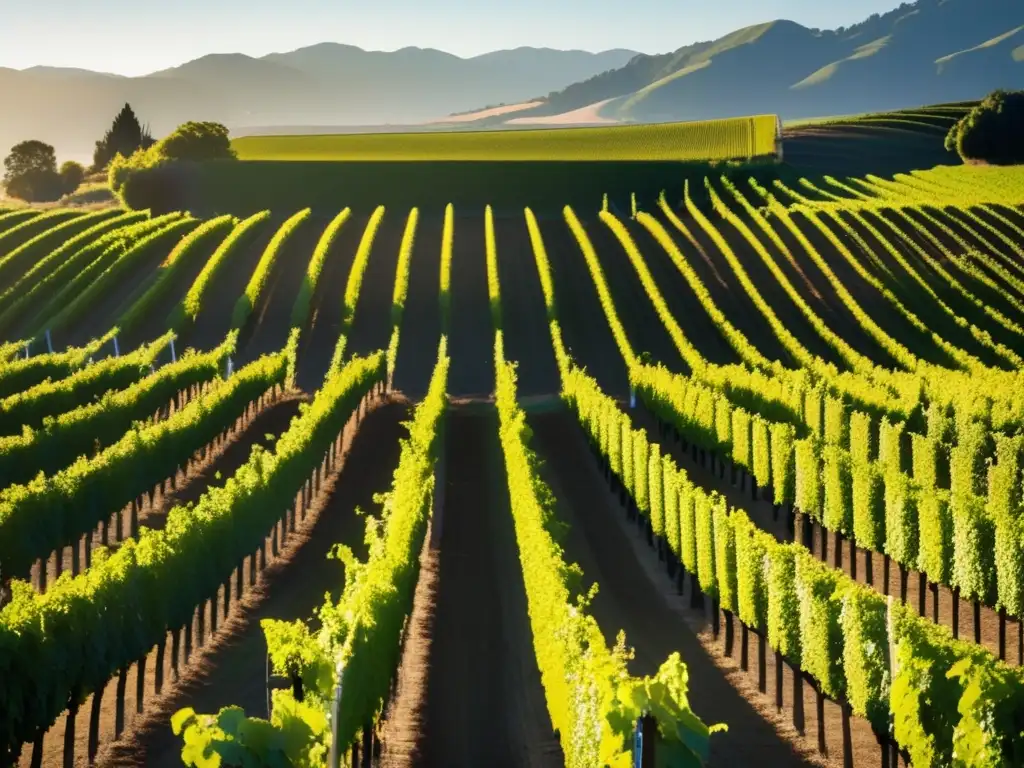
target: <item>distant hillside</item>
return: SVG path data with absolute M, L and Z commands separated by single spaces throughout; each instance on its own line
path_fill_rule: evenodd
M 514 103 L 621 66 L 636 55 L 635 51 L 615 50 L 598 53 L 528 48 L 498 51 L 466 59 L 432 49 L 407 48 L 392 52 L 365 51 L 354 46 L 327 43 L 257 58 L 239 54 L 212 54 L 174 68 L 134 78 L 64 68 L 36 67 L 22 71 L 0 68 L 0 88 L 4 108 L 0 118 L 0 155 L 18 141 L 34 137 L 55 145 L 61 158 L 90 159 L 94 141 L 99 138 L 126 100 L 159 137 L 187 119 L 216 120 L 233 127 L 244 125 L 364 125 L 424 121 L 494 103 Z
M 771 112 L 788 119 L 892 109 L 914 105 L 979 98 L 996 88 L 1024 88 L 1024 4 L 1019 0 L 919 0 L 882 15 L 875 15 L 852 27 L 828 31 L 809 29 L 790 21 L 776 21 L 741 29 L 718 40 L 695 43 L 663 56 L 638 55 L 621 68 L 595 76 L 550 94 L 542 106 L 515 114 L 517 121 L 573 111 L 601 102 L 600 116 L 606 119 L 649 121 L 702 119 Z

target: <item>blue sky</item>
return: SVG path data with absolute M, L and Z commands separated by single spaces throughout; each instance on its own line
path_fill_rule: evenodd
M 648 53 L 667 52 L 690 42 L 714 38 L 740 27 L 777 18 L 788 18 L 810 27 L 831 28 L 852 24 L 876 12 L 885 12 L 899 5 L 898 0 L 860 0 L 856 3 L 839 3 L 834 0 L 525 0 L 511 2 L 496 0 L 168 0 L 35 0 L 24 2 L 5 0 L 0 15 L 0 66 L 22 68 L 40 64 L 85 68 L 137 76 L 215 52 L 240 52 L 256 56 L 325 41 L 343 42 L 374 50 L 392 50 L 406 46 L 433 47 L 463 56 L 523 45 L 591 50 L 628 48 Z

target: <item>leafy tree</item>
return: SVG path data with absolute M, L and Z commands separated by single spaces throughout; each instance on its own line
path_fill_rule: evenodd
M 179 127 L 171 134 L 159 142 L 156 148 L 161 158 L 171 160 L 205 161 L 219 159 L 236 159 L 236 154 L 231 147 L 228 129 L 222 124 L 211 122 L 187 122 Z
M 74 161 L 66 161 L 60 168 L 59 174 L 62 181 L 62 185 L 64 194 L 70 194 L 77 190 L 84 179 L 86 171 L 83 165 Z
M 15 145 L 4 162 L 5 172 L 3 182 L 9 195 L 32 202 L 52 201 L 58 199 L 62 193 L 62 180 L 57 172 L 55 151 L 52 146 L 36 140 L 29 140 Z
M 101 140 L 97 141 L 93 159 L 93 167 L 98 170 L 105 168 L 114 157 L 118 154 L 128 157 L 140 149 L 147 149 L 155 143 L 147 128 L 143 128 L 130 105 L 127 102 L 115 118 L 112 125 Z
M 189 164 L 214 160 L 233 160 L 237 157 L 231 146 L 227 128 L 219 123 L 207 122 L 187 122 L 148 149 L 137 151 L 129 157 L 115 156 L 107 169 L 111 189 L 124 205 L 137 210 L 149 208 L 155 211 L 170 211 L 181 207 L 189 181 L 192 177 Z
M 1024 163 L 1024 91 L 1005 91 L 999 90 L 991 94 L 956 123 L 946 137 L 946 148 L 950 151 L 956 151 L 964 161 L 979 160 L 994 164 L 1011 164 Z

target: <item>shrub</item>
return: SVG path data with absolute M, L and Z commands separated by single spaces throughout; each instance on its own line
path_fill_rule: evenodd
M 62 192 L 62 180 L 57 172 L 55 151 L 52 146 L 36 140 L 28 140 L 15 145 L 4 162 L 5 172 L 3 182 L 9 196 L 32 202 L 45 202 L 60 199 Z
M 156 144 L 156 148 L 160 157 L 169 160 L 182 160 L 203 161 L 219 159 L 236 159 L 236 155 L 230 144 L 228 129 L 219 123 L 209 122 L 187 122 Z
M 958 121 L 946 137 L 946 148 L 950 151 L 956 151 L 964 161 L 979 160 L 994 164 L 1016 164 L 1024 161 L 1024 91 L 999 91 L 994 92 Z
M 72 161 L 66 161 L 60 168 L 59 172 L 63 193 L 67 195 L 71 194 L 77 190 L 82 183 L 86 172 L 84 166 L 79 163 Z
M 237 158 L 231 146 L 227 128 L 221 124 L 209 122 L 187 122 L 148 149 L 140 149 L 127 158 L 119 154 L 114 157 L 109 166 L 108 175 L 111 189 L 126 207 L 138 209 L 149 208 L 155 212 L 183 207 L 181 202 L 186 196 L 186 188 L 189 177 L 188 164 L 216 160 L 229 160 Z

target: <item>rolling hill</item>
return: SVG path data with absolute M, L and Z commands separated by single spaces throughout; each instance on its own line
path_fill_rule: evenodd
M 549 95 L 542 106 L 516 113 L 517 122 L 569 112 L 603 102 L 599 114 L 604 119 L 647 121 L 702 119 L 768 112 L 791 118 L 885 110 L 921 104 L 976 99 L 997 88 L 1024 88 L 1024 5 L 1017 0 L 919 0 L 845 29 L 821 31 L 782 20 L 744 28 L 717 40 L 691 44 L 670 53 L 656 56 L 639 55 L 617 70 L 597 75 Z

